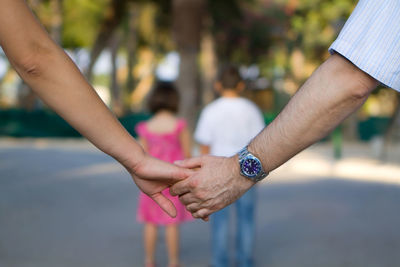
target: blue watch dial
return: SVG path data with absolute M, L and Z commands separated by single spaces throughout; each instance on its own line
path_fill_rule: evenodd
M 246 158 L 242 161 L 241 165 L 241 169 L 244 174 L 249 177 L 254 177 L 258 175 L 261 172 L 262 168 L 261 164 L 259 160 L 255 158 Z

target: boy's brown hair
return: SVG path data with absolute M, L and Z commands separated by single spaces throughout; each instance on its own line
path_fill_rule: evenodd
M 232 65 L 229 65 L 222 68 L 218 76 L 218 81 L 221 85 L 223 90 L 224 89 L 235 89 L 238 85 L 239 83 L 243 81 L 239 72 L 238 68 Z

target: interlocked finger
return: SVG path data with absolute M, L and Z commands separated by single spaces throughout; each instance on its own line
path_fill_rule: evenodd
M 206 220 L 211 213 L 208 209 L 203 209 L 205 208 L 201 209 L 191 214 L 195 218 L 202 219 Z
M 186 206 L 193 203 L 199 203 L 202 201 L 195 197 L 196 196 L 192 193 L 186 193 L 186 194 L 179 196 L 179 200 L 180 200 L 182 204 L 186 205 Z
M 201 208 L 200 204 L 196 203 L 192 203 L 188 205 L 187 204 L 186 209 L 193 214 L 194 213 L 201 209 Z

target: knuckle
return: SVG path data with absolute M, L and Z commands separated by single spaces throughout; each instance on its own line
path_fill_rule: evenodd
M 203 209 L 201 212 L 201 217 L 203 218 L 207 217 L 209 212 L 207 211 L 209 210 Z
M 204 195 L 206 194 L 202 193 L 204 192 L 198 191 L 194 193 L 194 195 L 196 198 L 201 200 L 204 199 Z
M 189 205 L 185 207 L 187 208 L 186 209 L 190 212 L 194 212 L 195 210 L 193 205 Z
M 188 183 L 189 188 L 193 189 L 197 188 L 198 184 L 199 186 L 199 181 L 195 179 L 192 179 L 189 183 L 189 185 Z
M 208 200 L 204 202 L 203 201 L 202 207 L 205 208 L 212 207 L 214 206 L 214 202 L 213 204 L 214 200 L 212 199 L 210 199 Z

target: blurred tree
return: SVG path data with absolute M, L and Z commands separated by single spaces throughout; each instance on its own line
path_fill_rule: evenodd
M 129 96 L 132 91 L 134 87 L 135 81 L 133 71 L 137 46 L 137 27 L 139 12 L 139 6 L 133 3 L 130 3 L 129 8 L 128 20 L 126 33 L 127 35 L 126 39 L 127 59 L 127 75 L 125 87 L 126 96 L 124 98 L 124 99 L 128 99 L 127 96 Z M 130 103 L 126 103 L 125 106 L 129 106 Z
M 63 47 L 73 49 L 88 48 L 92 47 L 100 28 L 101 23 L 106 15 L 106 10 L 110 3 L 110 0 L 70 0 L 66 1 L 63 1 L 63 11 L 62 43 Z
M 380 157 L 383 161 L 387 158 L 388 150 L 390 149 L 392 142 L 400 140 L 400 95 L 398 92 L 397 95 L 397 104 L 394 112 L 391 118 L 388 126 L 385 132 L 384 137 L 382 150 L 380 153 Z
M 62 36 L 63 16 L 63 0 L 51 0 L 50 3 L 50 9 L 52 14 L 51 21 L 50 30 L 50 34 L 53 40 L 59 44 L 62 44 Z
M 108 46 L 115 30 L 120 24 L 124 18 L 126 14 L 128 0 L 111 0 L 111 3 L 106 7 L 105 11 L 105 15 L 103 19 L 95 41 L 92 47 L 90 57 L 90 62 L 86 71 L 86 76 L 89 81 L 92 81 L 93 68 L 99 56 L 104 49 L 104 48 Z
M 233 63 L 241 65 L 248 65 L 258 63 L 260 56 L 266 54 L 270 45 L 271 25 L 269 16 L 265 16 L 263 6 L 261 5 L 262 1 L 249 0 L 217 1 L 208 0 L 208 3 L 213 22 L 211 25 L 211 30 L 216 41 L 216 46 L 217 54 L 220 64 Z
M 119 1 L 111 0 L 106 7 L 106 15 L 102 18 L 98 32 L 92 46 L 89 66 L 86 71 L 86 75 L 89 81 L 92 80 L 92 76 L 93 68 L 99 56 L 104 49 L 108 49 L 112 52 L 112 56 L 116 61 L 119 50 L 125 51 L 127 65 L 125 86 L 120 86 L 117 77 L 116 70 L 112 71 L 111 84 L 111 95 L 116 97 L 117 89 L 122 92 L 118 93 L 118 103 L 114 102 L 113 107 L 119 106 L 126 111 L 130 106 L 131 93 L 136 84 L 139 84 L 141 78 L 148 79 L 144 76 L 140 77 L 134 77 L 134 63 L 141 64 L 136 60 L 141 48 L 149 48 L 155 53 L 156 57 L 165 47 L 170 45 L 170 37 L 166 38 L 166 30 L 169 24 L 165 22 L 170 6 L 165 4 L 165 1 L 157 0 L 146 1 L 144 0 L 127 0 Z M 117 30 L 122 32 L 121 38 L 117 38 Z M 143 86 L 138 86 L 140 90 L 148 90 Z M 152 66 L 145 63 L 144 66 Z M 121 43 L 116 47 L 114 44 Z M 114 62 L 112 66 L 116 67 Z M 144 95 L 140 93 L 135 95 Z M 155 69 L 152 67 L 151 72 Z M 113 40 L 116 38 L 121 40 Z
M 355 0 L 301 0 L 291 7 L 293 15 L 290 19 L 290 28 L 288 34 L 288 41 L 292 43 L 292 47 L 299 47 L 305 54 L 308 59 L 313 60 L 319 63 L 326 57 L 327 49 L 336 37 L 339 31 L 342 27 L 354 8 L 357 1 Z
M 111 107 L 114 113 L 118 116 L 123 115 L 123 105 L 122 94 L 118 80 L 118 63 L 117 61 L 118 51 L 120 47 L 122 39 L 121 32 L 119 31 L 115 31 L 110 41 L 111 59 L 111 81 L 110 85 L 111 97 Z
M 173 22 L 173 35 L 180 58 L 179 76 L 177 82 L 176 82 L 181 94 L 180 114 L 187 118 L 191 127 L 194 126 L 197 110 L 199 106 L 199 66 L 198 59 L 203 28 L 203 26 L 206 4 L 206 0 L 173 0 L 172 16 Z

